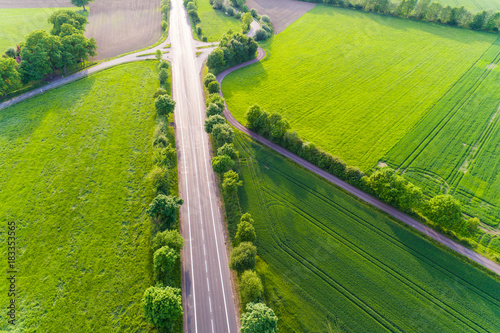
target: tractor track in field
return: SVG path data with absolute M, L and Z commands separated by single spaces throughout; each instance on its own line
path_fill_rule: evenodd
M 500 275 L 500 265 L 461 245 L 396 209 L 340 179 L 334 176 L 267 139 L 248 129 L 236 120 L 226 105 L 224 115 L 230 124 L 240 131 L 298 164 L 319 176 L 327 180 L 358 198 L 364 202 L 382 211 L 431 238 L 435 241 L 499 275 Z M 227 75 L 239 69 L 250 65 L 262 60 L 266 55 L 264 50 L 259 47 L 256 59 L 251 60 L 221 72 L 217 77 L 218 82 L 222 87 L 222 82 Z

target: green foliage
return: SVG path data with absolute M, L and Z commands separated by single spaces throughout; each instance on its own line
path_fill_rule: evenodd
M 450 195 L 446 194 L 447 195 L 438 195 L 432 198 L 425 203 L 424 209 L 424 213 L 430 220 L 447 229 L 452 230 L 460 230 L 463 219 L 461 203 Z
M 184 200 L 175 196 L 167 195 L 160 194 L 156 196 L 146 212 L 152 219 L 158 219 L 169 227 L 176 219 L 181 205 L 183 204 Z
M 231 158 L 230 156 L 224 155 L 220 155 L 222 156 L 217 156 L 213 157 L 211 162 L 214 172 L 221 174 L 225 173 L 234 166 L 235 162 Z
M 17 70 L 17 65 L 16 61 L 12 58 L 0 58 L 0 96 L 6 95 L 10 92 L 20 87 L 21 83 L 21 79 L 19 74 Z
M 196 28 L 196 32 L 198 36 L 201 36 L 203 32 L 202 31 L 202 27 L 199 25 L 197 25 Z
M 178 230 L 165 230 L 165 231 L 157 233 L 153 239 L 151 247 L 153 252 L 154 252 L 165 246 L 175 250 L 179 253 L 183 248 L 185 243 L 184 239 L 181 235 Z
M 159 78 L 160 84 L 164 85 L 167 81 L 169 77 L 169 71 L 163 68 L 159 70 Z
M 203 82 L 204 86 L 208 88 L 208 85 L 212 82 L 217 81 L 216 76 L 211 73 L 209 73 L 204 77 Z
M 237 198 L 237 189 L 242 186 L 243 182 L 239 180 L 239 174 L 235 172 L 232 170 L 230 170 L 223 175 L 223 180 L 222 187 L 224 194 L 228 197 L 233 197 Z
M 215 104 L 220 110 L 220 114 L 225 108 L 225 102 L 224 98 L 222 98 L 220 94 L 210 94 L 206 101 L 206 105 L 207 107 L 210 106 L 211 103 Z
M 246 305 L 246 310 L 241 316 L 241 333 L 258 333 L 262 332 L 269 333 L 278 333 L 278 319 L 273 310 L 262 303 L 250 303 Z
M 165 285 L 169 285 L 173 279 L 174 275 L 174 268 L 176 264 L 180 257 L 179 252 L 174 249 L 167 246 L 164 246 L 154 252 L 153 259 L 153 263 L 155 278 L 156 282 Z
M 156 98 L 155 103 L 155 108 L 158 114 L 158 115 L 162 116 L 166 116 L 166 117 L 174 111 L 176 103 L 169 95 L 161 95 Z M 163 68 L 162 71 L 166 71 Z
M 75 6 L 79 7 L 83 7 L 83 10 L 86 11 L 85 5 L 86 5 L 95 0 L 71 0 L 71 3 Z
M 219 93 L 220 93 L 220 86 L 218 82 L 217 81 L 213 81 L 208 84 L 208 90 L 210 94 Z
M 53 27 L 50 33 L 57 36 L 61 35 L 62 30 L 63 26 L 67 24 L 75 29 L 79 33 L 83 33 L 85 30 L 85 26 L 88 22 L 85 16 L 79 14 L 72 10 L 60 10 L 53 12 L 49 17 L 47 21 L 53 25 Z
M 163 71 L 165 70 L 160 70 L 159 75 L 160 79 L 160 83 L 163 85 L 168 77 L 168 71 L 164 71 L 166 72 L 166 77 Z M 159 49 L 155 51 L 155 58 L 159 61 L 163 60 L 162 59 L 162 53 L 160 49 Z M 163 79 L 163 83 L 162 81 Z
M 162 88 L 158 88 L 155 92 L 153 97 L 156 98 L 162 95 L 165 95 L 169 93 L 164 89 Z
M 229 30 L 236 31 L 240 30 L 240 22 L 234 17 L 227 15 L 223 12 L 223 0 L 215 0 L 212 7 L 209 0 L 198 0 L 198 14 L 203 25 L 203 31 L 208 42 L 214 42 L 220 40 L 221 36 Z
M 271 24 L 271 20 L 269 16 L 265 15 L 262 15 L 261 18 L 261 22 L 262 22 L 266 23 Z
M 242 301 L 243 306 L 248 303 L 252 302 L 256 302 L 261 300 L 263 292 L 263 288 L 261 280 L 257 273 L 251 270 L 248 270 L 243 272 L 239 282 L 239 290 Z
M 234 34 L 229 32 L 223 36 L 217 48 L 211 52 L 207 60 L 207 66 L 212 73 L 217 74 L 225 69 L 255 58 L 258 46 L 254 39 L 242 34 Z
M 164 20 L 162 20 L 161 25 L 163 31 L 166 31 L 168 28 L 168 23 Z
M 451 310 L 472 325 L 471 330 L 484 330 L 496 331 L 500 324 L 500 308 L 494 304 L 500 297 L 500 282 L 486 273 L 462 261 L 453 254 L 433 244 L 392 219 L 357 200 L 331 184 L 242 134 L 236 134 L 235 147 L 241 154 L 240 170 L 244 185 L 238 190 L 243 211 L 248 211 L 255 220 L 253 224 L 257 234 L 259 259 L 256 268 L 264 283 L 264 299 L 279 311 L 279 332 L 303 332 L 305 327 L 312 332 L 325 332 L 325 318 L 337 318 L 348 326 L 344 331 L 361 332 L 385 331 L 397 327 L 403 331 L 420 331 L 423 327 L 426 332 L 463 331 L 463 324 L 450 315 Z M 377 320 L 367 313 L 367 309 L 373 309 L 383 320 Z M 429 298 L 446 303 L 446 308 L 428 302 Z M 363 298 L 363 302 L 349 301 Z M 396 271 L 398 279 L 393 278 Z
M 154 167 L 148 175 L 148 178 L 152 186 L 155 190 L 155 194 L 168 194 L 170 189 L 169 180 L 169 172 L 168 168 L 161 166 L 155 165 Z
M 252 14 L 248 12 L 242 15 L 242 31 L 245 35 L 250 29 L 250 24 L 252 23 L 253 19 Z
M 245 221 L 241 221 L 238 225 L 236 236 L 236 240 L 240 242 L 249 242 L 253 243 L 255 241 L 256 237 L 255 229 L 252 223 Z
M 207 107 L 206 111 L 206 115 L 209 119 L 212 116 L 218 115 L 221 116 L 223 111 L 223 109 L 219 108 L 216 104 L 212 103 Z
M 243 273 L 245 270 L 249 270 L 254 269 L 256 261 L 257 249 L 252 243 L 248 242 L 241 242 L 238 246 L 233 248 L 230 257 L 230 261 L 229 265 L 231 269 L 235 270 L 239 273 Z
M 162 288 L 158 287 L 149 287 L 144 293 L 142 304 L 145 316 L 147 321 L 154 326 L 159 327 L 170 327 L 179 317 L 183 315 L 181 291 L 180 289 L 169 287 Z
M 218 148 L 219 147 L 220 147 L 227 143 L 232 143 L 234 139 L 234 132 L 231 126 L 226 123 L 222 124 L 217 124 L 212 127 L 212 131 L 211 133 L 214 140 Z
M 227 143 L 217 149 L 217 155 L 221 156 L 222 155 L 226 155 L 234 159 L 238 158 L 238 153 L 239 152 L 235 151 L 234 146 L 232 143 Z
M 233 7 L 229 6 L 226 8 L 226 12 L 229 16 L 233 16 L 235 15 L 235 11 Z
M 158 70 L 161 71 L 163 69 L 168 70 L 170 67 L 170 65 L 168 61 L 161 61 L 158 65 Z
M 211 133 L 214 126 L 220 124 L 225 124 L 226 122 L 225 118 L 219 115 L 212 115 L 205 119 L 205 125 L 204 123 L 205 129 L 205 130 L 207 133 Z
M 258 29 L 255 34 L 255 40 L 257 41 L 261 41 L 265 40 L 270 37 L 270 35 L 266 30 L 262 29 Z
M 147 332 L 149 327 L 144 318 L 140 302 L 144 291 L 152 282 L 150 240 L 150 226 L 144 212 L 153 197 L 146 176 L 152 167 L 152 144 L 155 120 L 151 115 L 153 103 L 151 94 L 159 86 L 155 76 L 156 71 L 154 62 L 134 62 L 113 67 L 59 87 L 2 110 L 0 114 L 0 187 L 0 230 L 7 230 L 7 222 L 13 220 L 18 226 L 16 235 L 27 248 L 15 265 L 24 273 L 22 279 L 22 302 L 39 305 L 25 307 L 20 312 L 15 327 L 24 332 L 80 332 L 113 330 L 123 332 L 132 330 Z M 1 284 L 0 303 L 8 304 L 7 284 Z M 14 328 L 6 322 L 7 316 L 0 314 L 0 330 Z M 1 260 L 0 268 L 3 272 L 7 270 L 7 261 Z M 63 294 L 54 301 L 59 286 Z M 81 307 L 85 308 L 85 315 L 81 316 Z M 116 309 L 121 309 L 120 315 L 116 317 Z

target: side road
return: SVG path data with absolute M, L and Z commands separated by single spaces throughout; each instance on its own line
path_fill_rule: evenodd
M 229 110 L 226 104 L 226 109 L 224 115 L 230 124 L 242 132 L 279 153 L 290 159 L 314 173 L 342 188 L 367 203 L 379 209 L 428 236 L 445 246 L 457 252 L 479 264 L 500 275 L 500 265 L 461 245 L 405 214 L 372 196 L 362 191 L 340 179 L 334 176 L 278 145 L 246 128 L 235 119 Z M 228 74 L 241 68 L 252 64 L 261 60 L 265 57 L 265 51 L 259 47 L 257 58 L 221 72 L 217 77 L 218 82 L 222 85 L 222 81 Z

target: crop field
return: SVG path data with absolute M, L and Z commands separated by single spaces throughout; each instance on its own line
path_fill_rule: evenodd
M 5 314 L 0 315 L 0 331 L 20 332 L 148 332 L 141 304 L 142 292 L 153 283 L 150 243 L 150 223 L 144 209 L 154 197 L 145 177 L 153 166 L 152 141 L 155 123 L 153 92 L 159 86 L 154 62 L 139 62 L 117 66 L 35 97 L 0 112 L 0 239 L 7 240 L 7 222 L 16 223 L 16 261 L 17 321 L 14 328 L 7 323 Z M 7 296 L 8 283 L 0 283 L 0 303 L 5 309 L 10 300 Z M 7 260 L 1 260 L 0 270 L 7 272 Z M 1 246 L 0 255 L 6 259 L 7 246 Z
M 49 16 L 55 11 L 63 9 L 79 10 L 75 7 L 67 8 L 2 8 L 0 5 L 0 53 L 4 53 L 9 47 L 16 47 L 16 45 L 25 40 L 25 36 L 34 30 L 41 29 L 48 31 L 50 31 L 52 27 L 47 21 Z
M 500 282 L 458 259 L 385 216 L 366 206 L 330 184 L 261 146 L 241 134 L 236 135 L 235 145 L 240 154 L 240 171 L 244 186 L 239 190 L 243 210 L 252 214 L 257 234 L 257 248 L 261 260 L 257 266 L 265 284 L 265 296 L 279 317 L 280 332 L 324 332 L 328 323 L 334 324 L 336 318 L 353 332 L 382 332 L 386 331 L 425 332 L 500 332 Z
M 285 29 L 312 8 L 316 5 L 316 4 L 293 0 L 248 0 L 247 4 L 249 8 L 254 8 L 258 11 L 259 15 L 266 15 L 270 17 L 274 28 L 274 33 L 277 34 Z
M 211 6 L 209 0 L 197 0 L 196 3 L 198 7 L 198 14 L 201 21 L 200 26 L 202 27 L 203 33 L 207 38 L 209 42 L 213 42 L 221 40 L 222 35 L 226 33 L 230 30 L 234 32 L 241 32 L 241 22 L 235 18 L 227 15 L 218 10 L 214 10 Z
M 41 8 L 62 7 L 73 7 L 70 0 L 2 0 L 0 3 L 0 9 L 5 8 Z
M 88 38 L 95 38 L 98 46 L 97 55 L 93 60 L 100 60 L 120 55 L 129 52 L 147 47 L 158 41 L 162 35 L 161 22 L 162 18 L 159 0 L 98 0 L 89 4 L 90 8 L 90 13 L 88 17 L 89 23 L 86 28 L 85 36 Z
M 466 206 L 467 213 L 479 217 L 484 222 L 496 227 L 500 220 L 500 101 L 500 70 L 497 66 L 500 60 L 500 40 L 498 40 L 452 88 L 436 104 L 424 119 L 397 144 L 384 158 L 385 162 L 399 170 L 430 194 L 448 192 L 461 199 Z
M 482 10 L 500 11 L 500 2 L 496 0 L 438 0 L 444 6 L 449 5 L 453 7 L 458 7 L 463 6 L 470 10 L 473 13 Z
M 344 159 L 348 164 L 358 166 L 365 171 L 375 166 L 382 157 L 421 120 L 434 105 L 471 67 L 496 40 L 495 35 L 350 10 L 318 5 L 281 33 L 262 45 L 267 50 L 267 57 L 261 62 L 232 73 L 223 81 L 222 88 L 230 110 L 240 122 L 245 123 L 245 113 L 255 102 L 269 112 L 279 112 L 290 121 L 291 125 L 303 138 Z

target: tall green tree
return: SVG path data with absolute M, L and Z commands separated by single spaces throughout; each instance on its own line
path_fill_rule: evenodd
M 177 319 L 183 315 L 181 290 L 177 288 L 167 287 L 163 288 L 157 287 L 150 287 L 145 292 L 142 300 L 142 304 L 147 321 L 154 326 L 165 328 L 171 326 Z
M 83 11 L 86 11 L 85 5 L 86 5 L 95 0 L 71 0 L 71 3 L 76 6 L 79 7 L 83 7 Z
M 68 67 L 74 65 L 87 61 L 91 57 L 96 56 L 97 45 L 94 38 L 88 39 L 82 34 L 78 33 L 62 37 L 61 39 L 63 55 L 62 58 L 62 66 L 66 74 L 66 72 Z
M 260 278 L 256 272 L 251 270 L 247 270 L 242 274 L 239 285 L 239 289 L 242 300 L 243 305 L 247 304 L 247 303 L 259 301 L 261 299 L 263 292 L 263 288 L 262 283 Z
M 79 14 L 71 10 L 66 10 L 62 9 L 64 10 L 59 10 L 54 12 L 49 16 L 48 21 L 50 23 L 54 26 L 53 27 L 50 34 L 59 36 L 61 34 L 62 28 L 66 23 L 81 33 L 85 32 L 85 26 L 88 22 L 85 16 Z
M 46 75 L 53 72 L 54 69 L 63 67 L 62 54 L 62 45 L 58 36 L 52 36 L 43 30 L 35 30 L 28 35 L 25 43 L 21 51 L 21 61 L 19 69 L 23 83 L 26 83 L 42 79 Z
M 458 230 L 462 227 L 462 223 L 463 217 L 461 203 L 451 195 L 445 194 L 447 195 L 438 195 L 428 200 L 424 206 L 424 215 L 432 221 L 445 228 L 451 230 Z
M 159 95 L 155 101 L 155 108 L 158 114 L 159 115 L 169 117 L 167 116 L 173 112 L 175 108 L 176 102 L 172 100 L 172 98 L 168 95 Z
M 155 278 L 158 283 L 162 283 L 164 285 L 168 285 L 172 281 L 173 277 L 172 273 L 175 265 L 180 258 L 180 254 L 176 250 L 171 248 L 167 246 L 164 246 L 154 252 L 153 258 Z
M 423 19 L 426 17 L 429 7 L 431 3 L 431 0 L 418 0 L 418 1 L 415 8 L 415 17 L 419 19 Z
M 17 63 L 15 59 L 11 58 L 0 58 L 0 96 L 4 96 L 16 89 L 20 87 L 21 83 L 21 77 L 17 69 Z
M 248 242 L 242 242 L 236 247 L 232 250 L 230 257 L 230 268 L 240 273 L 244 272 L 245 270 L 254 269 L 256 261 L 257 249 L 252 243 Z
M 159 219 L 167 224 L 168 226 L 175 221 L 177 215 L 180 208 L 183 203 L 183 199 L 179 198 L 175 196 L 168 196 L 161 194 L 156 197 L 150 205 L 147 211 L 146 211 L 151 218 L 155 219 Z
M 262 303 L 248 303 L 246 307 L 246 311 L 242 314 L 241 319 L 241 333 L 278 333 L 278 324 L 277 326 L 278 319 L 273 310 L 268 307 Z
M 474 30 L 481 30 L 485 25 L 487 21 L 487 12 L 484 10 L 475 14 L 470 24 L 470 28 Z

